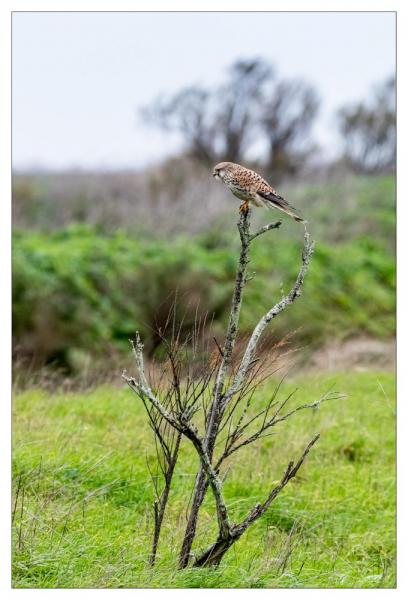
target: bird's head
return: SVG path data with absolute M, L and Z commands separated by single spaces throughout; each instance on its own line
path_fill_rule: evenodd
M 234 163 L 226 162 L 221 162 L 216 165 L 213 170 L 213 177 L 222 181 L 224 181 L 225 176 L 233 171 L 235 166 Z

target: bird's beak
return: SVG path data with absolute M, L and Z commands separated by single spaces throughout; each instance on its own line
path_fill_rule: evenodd
M 217 175 L 218 174 L 214 171 L 212 174 L 213 177 L 216 177 Z

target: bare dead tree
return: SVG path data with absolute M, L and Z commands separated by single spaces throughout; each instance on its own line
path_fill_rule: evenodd
M 342 108 L 338 113 L 339 126 L 344 142 L 344 157 L 347 164 L 356 172 L 373 173 L 391 171 L 395 169 L 396 155 L 396 87 L 395 78 L 391 77 L 375 89 L 370 102 L 362 102 Z
M 217 109 L 214 116 L 215 124 L 215 130 L 220 137 L 216 142 L 214 159 L 221 160 L 226 157 L 233 162 L 238 162 L 242 160 L 247 150 L 259 135 L 258 126 L 258 116 L 261 111 L 267 87 L 274 80 L 274 69 L 267 63 L 259 59 L 239 60 L 232 64 L 228 70 L 228 78 L 225 84 L 214 92 Z
M 193 377 L 190 370 L 182 379 L 179 359 L 179 347 L 187 348 L 187 340 L 181 345 L 179 339 L 168 351 L 171 376 L 165 392 L 158 386 L 152 386 L 145 372 L 142 343 L 138 333 L 133 347 L 136 366 L 136 377 L 130 376 L 124 371 L 123 377 L 130 387 L 143 401 L 150 415 L 158 422 L 164 423 L 178 433 L 176 439 L 186 438 L 193 446 L 198 456 L 200 467 L 197 473 L 187 525 L 179 556 L 179 565 L 182 569 L 189 564 L 199 511 L 206 492 L 210 487 L 215 503 L 218 527 L 217 539 L 193 561 L 196 567 L 218 565 L 229 548 L 240 538 L 250 525 L 263 515 L 275 498 L 296 474 L 319 435 L 314 435 L 297 461 L 290 461 L 278 485 L 273 487 L 264 501 L 255 505 L 241 522 L 233 523 L 223 495 L 224 482 L 220 474 L 221 466 L 232 454 L 270 434 L 272 428 L 302 410 L 317 408 L 321 402 L 335 398 L 337 394 L 329 394 L 310 404 L 303 404 L 284 412 L 294 394 L 290 394 L 283 400 L 278 400 L 279 384 L 265 407 L 252 414 L 251 407 L 252 398 L 263 377 L 262 373 L 263 363 L 258 353 L 261 339 L 270 322 L 299 297 L 304 280 L 315 245 L 305 228 L 301 265 L 296 279 L 290 291 L 285 295 L 261 317 L 255 327 L 237 364 L 231 364 L 237 338 L 240 313 L 245 285 L 249 279 L 247 271 L 251 243 L 262 235 L 279 227 L 281 223 L 277 222 L 263 227 L 252 233 L 250 229 L 250 211 L 241 213 L 238 225 L 241 247 L 229 320 L 225 341 L 222 348 L 216 343 L 216 359 L 211 361 L 200 375 Z M 192 419 L 202 408 L 203 414 L 201 429 Z M 161 526 L 159 505 L 155 522 Z M 207 393 L 212 388 L 209 403 Z M 167 470 L 162 467 L 164 478 Z M 154 540 L 160 535 L 155 532 Z
M 237 60 L 228 70 L 228 75 L 225 84 L 214 90 L 209 90 L 197 85 L 186 88 L 170 98 L 160 97 L 147 108 L 142 109 L 142 114 L 147 123 L 158 126 L 164 130 L 178 132 L 184 140 L 187 153 L 202 163 L 211 165 L 227 155 L 230 161 L 238 161 L 253 140 L 256 117 L 260 110 L 265 86 L 273 77 L 273 69 L 261 59 Z
M 300 80 L 284 80 L 277 83 L 269 97 L 264 102 L 262 112 L 261 127 L 268 144 L 268 152 L 266 164 L 268 176 L 277 182 L 284 174 L 294 176 L 304 165 L 306 160 L 314 149 L 314 145 L 310 143 L 309 134 L 318 111 L 319 103 L 318 97 L 313 87 Z
M 319 102 L 314 88 L 302 81 L 279 79 L 273 67 L 260 58 L 238 60 L 230 66 L 224 84 L 214 88 L 205 88 L 199 85 L 183 89 L 171 97 L 162 96 L 140 112 L 147 123 L 163 130 L 177 132 L 183 141 L 186 154 L 201 164 L 212 165 L 226 159 L 233 162 L 247 162 L 256 146 L 256 155 L 264 146 L 263 158 L 257 161 L 275 181 L 286 174 L 293 174 L 298 171 L 314 148 L 308 137 L 317 114 Z
M 305 230 L 305 244 L 302 257 L 302 266 L 295 284 L 290 293 L 262 317 L 255 328 L 246 349 L 239 368 L 229 388 L 224 392 L 225 379 L 230 365 L 237 335 L 239 318 L 244 288 L 247 281 L 246 273 L 250 243 L 259 236 L 280 226 L 280 221 L 263 227 L 251 235 L 249 228 L 249 216 L 243 213 L 238 224 L 241 243 L 241 248 L 237 271 L 229 322 L 225 343 L 215 385 L 213 401 L 206 433 L 206 446 L 211 458 L 214 449 L 214 445 L 225 410 L 233 396 L 237 393 L 249 370 L 260 338 L 270 321 L 299 295 L 314 247 L 314 243 L 310 241 L 309 235 Z M 207 489 L 205 471 L 201 468 L 196 479 L 192 504 L 180 555 L 179 563 L 181 568 L 187 566 L 196 529 L 199 509 Z

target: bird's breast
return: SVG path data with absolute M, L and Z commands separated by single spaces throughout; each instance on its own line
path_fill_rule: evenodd
M 237 197 L 242 200 L 248 200 L 252 197 L 248 190 L 245 189 L 238 185 L 229 182 L 228 186 L 231 192 Z

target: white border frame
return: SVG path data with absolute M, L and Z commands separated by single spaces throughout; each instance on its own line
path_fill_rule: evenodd
M 0 258 L 3 283 L 1 301 L 0 321 L 1 341 L 0 347 L 1 415 L 0 455 L 2 463 L 2 487 L 4 500 L 1 507 L 0 530 L 1 541 L 0 588 L 3 598 L 30 594 L 39 598 L 56 594 L 64 596 L 74 594 L 78 599 L 118 594 L 122 597 L 155 598 L 159 596 L 185 598 L 192 594 L 201 597 L 209 593 L 207 589 L 182 590 L 10 590 L 11 547 L 10 540 L 10 479 L 11 409 L 10 405 L 11 385 L 11 152 L 11 12 L 16 11 L 88 11 L 92 12 L 107 11 L 222 11 L 347 12 L 397 11 L 397 75 L 398 111 L 397 192 L 399 200 L 397 212 L 398 284 L 398 352 L 397 356 L 398 376 L 398 454 L 400 469 L 398 481 L 398 562 L 398 590 L 330 590 L 330 594 L 343 597 L 347 594 L 383 598 L 408 593 L 407 562 L 407 484 L 404 457 L 408 456 L 408 434 L 404 431 L 408 418 L 408 366 L 408 330 L 407 326 L 408 288 L 404 266 L 408 264 L 408 234 L 403 230 L 408 223 L 408 195 L 406 174 L 408 170 L 407 84 L 408 76 L 407 62 L 408 52 L 408 2 L 404 0 L 308 0 L 233 0 L 197 0 L 193 3 L 186 0 L 139 0 L 135 2 L 131 0 L 52 0 L 34 1 L 2 0 L 0 5 L 1 83 L 1 99 L 0 126 L 1 136 L 0 159 L 1 170 L 0 185 L 1 192 L 0 213 Z M 255 594 L 259 597 L 279 596 L 292 597 L 297 594 L 314 599 L 327 598 L 328 589 L 217 590 L 209 592 L 217 597 L 233 596 L 235 600 Z

